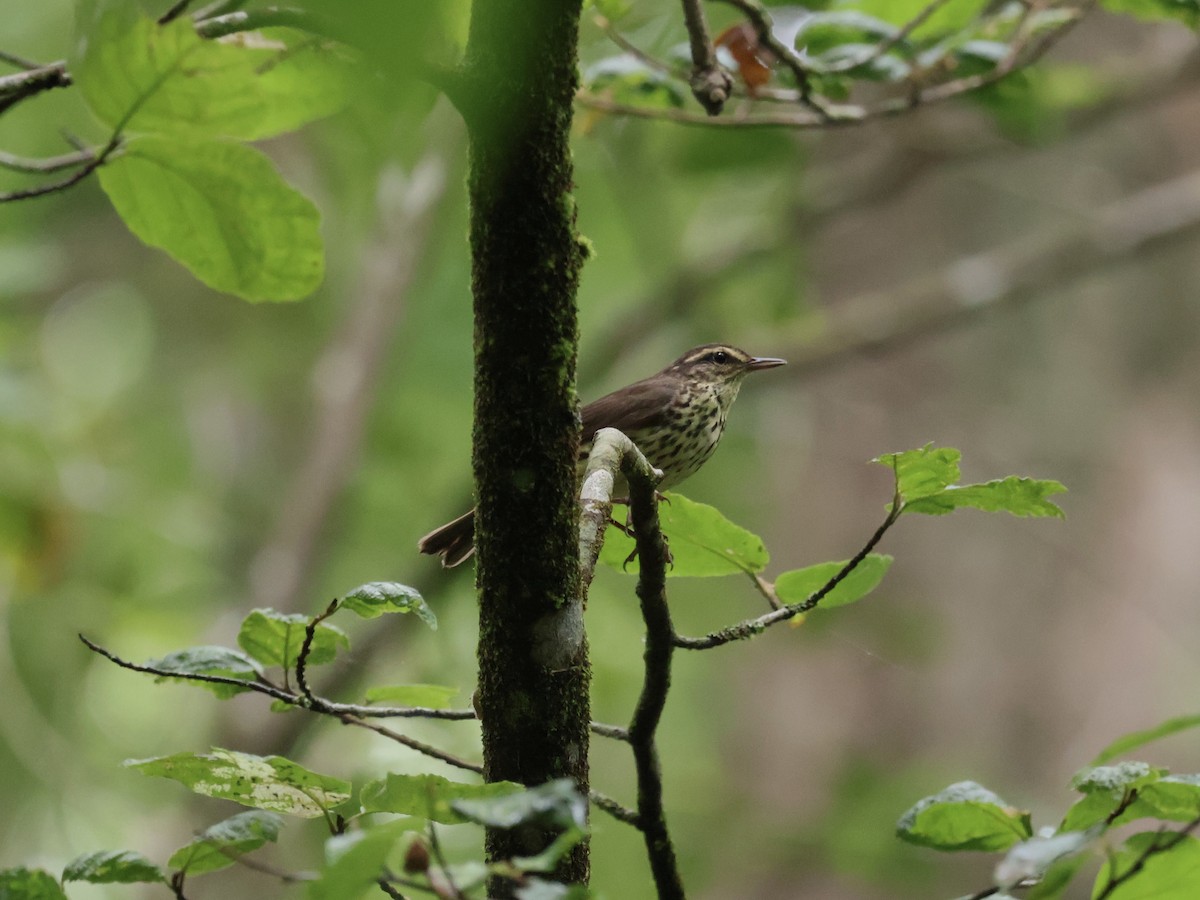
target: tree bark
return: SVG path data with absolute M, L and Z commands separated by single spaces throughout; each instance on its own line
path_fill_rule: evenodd
M 579 589 L 575 471 L 580 428 L 574 386 L 577 341 L 576 292 L 585 252 L 575 229 L 569 135 L 577 76 L 577 41 L 581 0 L 479 0 L 474 5 L 458 103 L 469 126 L 472 281 L 475 321 L 475 413 L 473 461 L 477 498 L 477 588 L 480 610 L 478 710 L 482 721 L 485 778 L 537 785 L 559 777 L 572 777 L 586 796 L 588 788 L 589 669 Z M 538 830 L 488 831 L 487 850 L 490 860 L 535 852 L 547 846 L 555 834 Z M 587 846 L 581 843 L 564 862 L 555 876 L 566 882 L 587 882 Z M 491 896 L 510 896 L 512 885 L 492 884 Z

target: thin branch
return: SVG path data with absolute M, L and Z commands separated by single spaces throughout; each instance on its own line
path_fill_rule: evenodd
M 185 12 L 192 2 L 192 0 L 176 0 L 157 20 L 157 24 L 161 26 L 167 24 L 177 18 Z
M 618 726 L 593 721 L 590 726 L 592 733 L 615 740 L 625 741 L 629 741 L 629 731 L 625 728 Z
M 352 725 L 369 730 L 429 757 L 437 759 L 454 767 L 483 775 L 483 766 L 467 760 L 373 722 L 352 715 L 345 714 L 335 716 L 345 724 Z
M 829 581 L 803 601 L 787 605 L 758 617 L 744 620 L 736 624 L 701 637 L 674 636 L 675 647 L 692 650 L 710 649 L 735 641 L 755 637 L 771 626 L 790 619 L 815 607 L 861 564 L 903 512 L 898 497 L 893 500 L 892 508 L 887 517 L 859 552 L 842 567 Z
M 22 172 L 46 174 L 86 164 L 95 158 L 96 152 L 89 147 L 75 152 L 52 157 L 38 159 L 18 156 L 0 150 L 0 167 Z
M 1200 817 L 1196 817 L 1180 830 L 1176 832 L 1169 832 L 1165 827 L 1161 828 L 1155 838 L 1139 855 L 1121 875 L 1112 878 L 1113 862 L 1109 863 L 1110 878 L 1102 891 L 1094 896 L 1094 900 L 1106 900 L 1113 895 L 1119 886 L 1131 879 L 1143 869 L 1149 859 L 1156 855 L 1169 851 L 1184 841 L 1194 831 L 1200 828 Z
M 39 64 L 23 57 L 6 51 L 0 50 L 0 61 L 21 69 L 30 70 L 39 68 Z
M 682 0 L 685 24 L 688 34 L 693 66 L 689 81 L 693 95 L 710 116 L 719 116 L 732 91 L 733 77 L 719 64 L 716 52 L 709 34 L 701 0 Z
M 590 790 L 589 799 L 591 803 L 617 820 L 640 829 L 640 820 L 637 812 L 624 806 L 614 799 L 596 790 Z
M 335 597 L 323 612 L 310 618 L 306 625 L 304 638 L 295 665 L 295 669 L 297 684 L 301 694 L 310 706 L 315 706 L 318 702 L 317 698 L 313 695 L 307 682 L 307 664 L 317 629 L 321 622 L 333 615 L 339 609 L 339 600 Z
M 915 30 L 927 21 L 934 13 L 947 4 L 950 0 L 933 0 L 893 34 L 877 43 L 861 56 L 850 56 L 837 63 L 822 67 L 822 74 L 838 74 L 873 63 L 909 38 Z
M 685 77 L 679 68 L 646 52 L 630 41 L 604 16 L 596 12 L 593 16 L 593 22 L 615 45 L 647 67 L 674 77 Z
M 24 71 L 0 77 L 0 114 L 22 101 L 44 91 L 71 86 L 73 80 L 67 69 L 65 61 L 59 61 L 54 63 L 31 67 L 22 67 Z

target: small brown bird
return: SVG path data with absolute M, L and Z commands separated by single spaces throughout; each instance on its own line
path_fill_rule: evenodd
M 660 372 L 609 394 L 583 407 L 579 472 L 581 476 L 595 432 L 608 426 L 622 431 L 635 443 L 650 462 L 665 474 L 658 487 L 662 491 L 692 476 L 711 457 L 724 431 L 728 412 L 738 394 L 743 377 L 749 372 L 783 366 L 785 359 L 751 356 L 738 348 L 723 344 L 708 344 L 693 348 Z M 454 567 L 473 555 L 474 509 L 422 537 L 417 545 L 421 553 L 442 556 L 443 567 Z

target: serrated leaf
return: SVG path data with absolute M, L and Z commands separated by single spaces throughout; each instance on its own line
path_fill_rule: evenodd
M 1191 715 L 1168 719 L 1150 728 L 1128 733 L 1115 740 L 1102 750 L 1093 761 L 1092 765 L 1102 765 L 1123 754 L 1159 739 L 1187 730 L 1200 727 L 1200 715 Z
M 160 868 L 143 855 L 135 851 L 102 851 L 75 858 L 65 867 L 62 876 L 63 882 L 80 881 L 91 883 L 157 883 L 165 880 Z M 9 896 L 0 889 L 0 896 Z
M 184 674 L 196 674 L 222 676 L 241 679 L 250 682 L 263 673 L 261 665 L 243 652 L 230 648 L 218 646 L 197 646 L 174 652 L 159 659 L 146 662 L 147 666 L 162 670 Z M 189 683 L 208 689 L 220 698 L 228 698 L 249 689 L 232 685 L 198 681 L 193 681 Z M 155 681 L 174 680 L 160 675 Z
M 339 599 L 340 605 L 354 612 L 362 618 L 371 619 L 387 613 L 414 613 L 432 629 L 437 630 L 437 618 L 417 589 L 395 582 L 371 582 L 357 587 Z
M 324 272 L 324 251 L 319 229 L 320 215 L 311 201 L 284 182 L 268 158 L 253 148 L 229 142 L 147 136 L 131 139 L 121 152 L 98 170 L 101 185 L 129 229 L 144 242 L 165 251 L 207 285 L 255 301 L 293 300 L 308 295 L 320 285 Z
M 455 800 L 496 798 L 522 792 L 522 786 L 509 782 L 497 782 L 486 784 L 470 784 L 455 782 L 437 775 L 406 775 L 389 773 L 386 778 L 370 782 L 361 789 L 360 802 L 364 812 L 382 812 L 397 813 L 419 817 L 444 824 L 458 824 L 471 820 L 451 806 Z
M 295 664 L 303 644 L 309 619 L 301 614 L 283 614 L 271 609 L 259 609 L 251 612 L 243 621 L 237 639 L 239 646 L 265 665 L 291 669 Z M 349 647 L 348 637 L 340 629 L 323 622 L 317 625 L 307 661 L 311 665 L 324 664 L 334 660 L 338 647 Z
M 193 875 L 219 870 L 234 864 L 238 857 L 257 849 L 267 842 L 275 842 L 283 823 L 279 815 L 261 810 L 253 810 L 238 814 L 209 827 L 190 842 L 173 853 L 168 862 L 169 867 Z
M 0 899 L 5 900 L 67 900 L 66 895 L 55 878 L 44 870 L 18 867 L 0 870 Z
M 922 448 L 903 452 L 886 454 L 871 460 L 893 470 L 901 499 L 906 503 L 927 496 L 941 492 L 960 477 L 959 462 L 962 453 L 953 448 L 934 448 L 931 443 Z
M 251 807 L 308 818 L 318 817 L 345 802 L 350 796 L 351 784 L 340 779 L 312 772 L 286 758 L 278 756 L 263 757 L 214 747 L 210 754 L 182 753 L 142 760 L 130 760 L 124 764 L 148 775 L 176 780 L 198 794 L 230 800 Z
M 1030 814 L 1009 805 L 992 792 L 973 782 L 959 782 L 934 795 L 922 799 L 906 812 L 897 824 L 897 836 L 911 843 L 943 850 L 974 850 L 995 851 L 1004 850 L 1032 835 Z
M 889 555 L 871 553 L 867 555 L 831 592 L 821 599 L 816 609 L 829 609 L 850 604 L 869 594 L 882 581 L 894 559 Z M 848 561 L 822 563 L 783 573 L 775 580 L 775 593 L 779 600 L 788 605 L 802 603 L 823 587 L 839 572 L 844 568 Z
M 1067 491 L 1064 486 L 1056 481 L 1011 476 L 979 484 L 948 487 L 941 491 L 906 503 L 903 511 L 933 515 L 944 515 L 958 508 L 968 507 L 990 512 L 1005 512 L 1022 517 L 1052 517 L 1065 518 L 1064 511 L 1046 497 Z
M 390 868 L 389 860 L 399 842 L 407 833 L 423 830 L 426 826 L 425 819 L 397 819 L 380 823 L 364 821 L 359 830 L 332 837 L 325 842 L 326 864 L 318 879 L 308 885 L 307 896 L 312 900 L 355 900 L 365 894 L 372 897 L 379 897 L 378 879 Z
M 1097 833 L 1080 831 L 1069 831 L 1047 836 L 1037 836 L 1014 845 L 997 865 L 994 874 L 994 884 L 1006 891 L 1027 880 L 1040 880 L 1055 863 L 1076 855 L 1096 841 Z M 1060 875 L 1065 874 L 1065 870 L 1060 870 Z
M 187 15 L 161 27 L 148 18 L 113 9 L 89 35 L 75 77 L 92 112 L 107 126 L 135 132 L 169 134 L 194 138 L 223 137 L 253 140 L 274 136 L 330 114 L 345 105 L 356 77 L 354 64 L 346 50 L 291 29 L 274 29 L 266 33 L 247 32 L 221 41 L 201 38 Z
M 1200 842 L 1196 838 L 1169 833 L 1146 832 L 1132 835 L 1119 850 L 1109 855 L 1109 861 L 1098 871 L 1093 891 L 1093 898 L 1103 894 L 1109 900 L 1191 900 L 1200 895 Z M 1133 866 L 1140 866 L 1139 870 L 1133 873 L 1109 892 L 1104 893 L 1112 882 L 1125 878 Z M 1156 847 L 1167 848 L 1160 852 L 1153 852 Z
M 770 559 L 760 537 L 726 519 L 715 507 L 692 501 L 679 494 L 669 493 L 659 507 L 661 530 L 668 540 L 674 564 L 668 567 L 667 575 L 675 577 L 702 577 L 761 572 Z M 614 527 L 609 527 L 599 560 L 612 567 L 632 574 L 638 572 L 638 562 L 635 558 L 627 567 L 623 564 L 635 546 L 633 539 Z
M 365 697 L 367 703 L 383 703 L 395 705 L 439 709 L 449 708 L 452 699 L 460 693 L 459 688 L 430 684 L 413 684 L 375 687 L 367 690 Z
M 499 796 L 455 800 L 452 805 L 455 811 L 471 821 L 490 827 L 507 829 L 532 823 L 542 828 L 583 829 L 586 825 L 587 800 L 579 793 L 572 779 L 558 779 L 536 787 Z

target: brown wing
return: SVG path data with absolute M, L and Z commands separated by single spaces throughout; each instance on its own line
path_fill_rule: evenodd
M 675 394 L 675 383 L 660 376 L 654 376 L 616 391 L 586 405 L 582 411 L 582 439 L 585 443 L 591 440 L 597 430 L 606 427 L 616 428 L 626 433 L 662 424 Z

